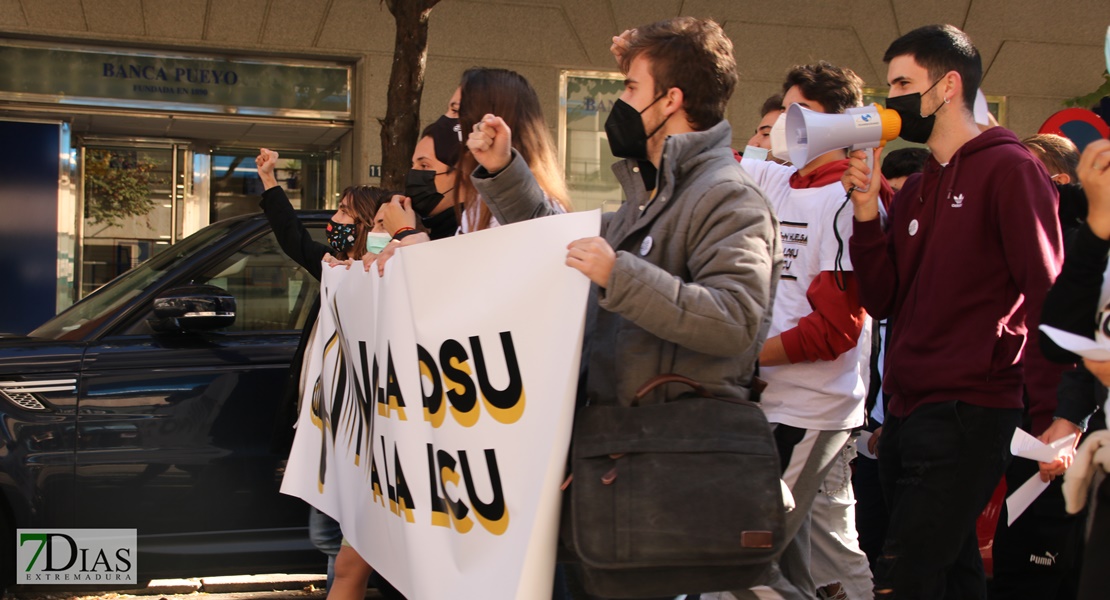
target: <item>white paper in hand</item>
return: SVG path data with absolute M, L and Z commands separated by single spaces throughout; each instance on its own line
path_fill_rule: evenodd
M 1014 431 L 1011 442 L 1011 454 L 1016 457 L 1036 460 L 1040 462 L 1050 462 L 1056 460 L 1058 454 L 1055 449 L 1045 444 L 1020 428 Z M 1073 439 L 1074 435 L 1062 439 Z
M 1065 437 L 1046 445 L 1021 429 L 1015 429 L 1011 442 L 1011 453 L 1016 457 L 1025 458 L 1042 462 L 1051 462 L 1062 456 L 1073 452 L 1074 434 Z M 1042 481 L 1039 474 L 1035 474 L 1006 498 L 1006 502 L 1008 519 L 1007 524 L 1012 525 L 1015 521 L 1050 484 Z
M 1049 336 L 1059 347 L 1074 353 L 1085 358 L 1098 361 L 1110 361 L 1110 340 L 1103 339 L 1099 341 L 1094 340 L 1046 325 L 1041 325 L 1040 330 Z

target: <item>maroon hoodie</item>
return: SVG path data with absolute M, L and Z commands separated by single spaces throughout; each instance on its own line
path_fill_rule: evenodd
M 1027 384 L 1034 434 L 1039 434 L 1051 422 L 1057 384 L 1063 367 L 1050 364 L 1040 354 L 1035 324 L 1026 322 L 1029 315 L 1039 317 L 1044 297 L 1061 268 L 1062 244 L 1057 214 L 1058 195 L 1042 164 L 1021 145 L 1014 133 L 997 126 L 966 142 L 944 167 L 930 157 L 923 174 L 910 177 L 893 201 L 888 230 L 884 233 L 878 220 L 855 223 L 849 247 L 863 305 L 874 318 L 892 317 L 893 326 L 885 361 L 884 390 L 892 395 L 888 411 L 895 416 L 906 416 L 921 404 L 955 399 L 987 407 L 1022 408 L 1023 383 Z

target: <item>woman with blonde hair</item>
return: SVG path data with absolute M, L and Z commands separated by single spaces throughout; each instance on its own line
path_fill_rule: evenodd
M 512 130 L 512 149 L 517 152 L 529 167 L 550 206 L 557 212 L 568 212 L 572 210 L 569 194 L 555 152 L 555 147 L 541 109 L 538 95 L 525 78 L 516 72 L 504 69 L 475 67 L 464 72 L 460 85 L 461 99 L 459 110 L 460 127 L 463 132 L 480 130 L 483 118 L 491 114 L 499 115 Z M 499 225 L 472 184 L 470 176 L 479 164 L 465 145 L 456 165 L 446 165 L 455 168 L 454 201 L 459 228 L 458 233 L 470 233 Z M 385 265 L 397 247 L 430 241 L 427 233 L 415 231 L 417 216 L 412 207 L 410 198 L 397 196 L 383 207 L 385 231 L 410 234 L 389 245 L 379 257 L 367 257 L 377 261 L 379 274 L 383 274 Z
M 465 133 L 479 128 L 484 115 L 491 114 L 500 116 L 513 131 L 512 146 L 526 162 L 549 201 L 566 213 L 572 210 L 568 192 L 555 152 L 554 144 L 540 106 L 538 95 L 525 78 L 514 71 L 496 68 L 472 68 L 464 72 L 461 83 L 460 125 Z M 461 157 L 456 174 L 460 216 L 460 228 L 463 233 L 485 229 L 498 225 L 470 181 L 470 175 L 479 164 L 467 149 Z

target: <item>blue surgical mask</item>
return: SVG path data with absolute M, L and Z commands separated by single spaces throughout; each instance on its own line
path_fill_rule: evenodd
M 388 245 L 392 238 L 389 233 L 379 232 L 368 232 L 366 240 L 366 248 L 367 252 L 375 254 L 380 254 L 384 248 Z
M 747 159 L 758 161 L 767 161 L 769 152 L 767 149 L 761 148 L 755 146 L 747 145 L 744 150 L 742 156 Z

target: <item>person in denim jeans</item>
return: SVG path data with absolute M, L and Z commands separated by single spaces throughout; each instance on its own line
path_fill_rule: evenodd
M 309 534 L 310 540 L 315 547 L 327 556 L 327 570 L 326 589 L 330 590 L 335 576 L 335 560 L 340 550 L 343 537 L 341 527 L 337 521 L 314 507 L 310 507 L 309 520 Z

